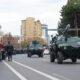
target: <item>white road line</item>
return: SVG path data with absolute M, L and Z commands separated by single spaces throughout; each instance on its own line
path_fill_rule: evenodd
M 53 72 L 53 76 L 55 76 L 65 80 L 72 80 L 70 79 L 65 77 L 54 73 Z
M 13 61 L 13 62 L 23 67 L 33 71 L 43 76 L 44 76 L 49 79 L 54 80 L 61 80 L 57 78 L 52 76 L 40 71 L 33 68 L 20 63 L 14 60 Z
M 20 78 L 20 80 L 29 80 L 27 79 L 18 72 L 8 64 L 4 61 L 3 62 L 14 74 Z

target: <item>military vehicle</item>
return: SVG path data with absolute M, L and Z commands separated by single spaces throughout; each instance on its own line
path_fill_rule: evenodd
M 43 57 L 43 46 L 38 43 L 40 42 L 36 40 L 32 40 L 34 41 L 29 42 L 28 49 L 27 47 L 28 53 L 28 55 L 26 56 L 31 57 L 33 55 L 38 55 L 39 57 Z
M 71 62 L 76 62 L 78 58 L 79 60 L 80 58 L 80 38 L 78 37 L 73 37 L 69 35 L 68 36 L 68 32 L 70 28 L 68 25 L 64 30 L 65 31 L 61 33 L 64 33 L 60 36 L 59 34 L 59 36 L 55 36 L 52 40 L 52 42 L 50 48 L 50 62 L 54 62 L 56 58 L 58 63 L 58 64 L 62 64 L 63 62 L 63 60 L 70 59 L 73 61 Z

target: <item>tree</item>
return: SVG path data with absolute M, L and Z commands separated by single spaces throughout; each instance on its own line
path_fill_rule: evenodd
M 20 47 L 21 45 L 23 48 L 27 48 L 28 42 L 29 41 L 24 40 L 26 41 L 21 41 Z
M 75 1 L 77 0 L 69 0 L 67 4 L 66 5 L 62 7 L 61 13 L 62 19 L 61 17 L 60 21 L 58 25 L 58 28 L 65 28 L 67 24 L 70 24 L 72 29 L 73 28 L 79 27 L 80 29 L 80 0 Z M 72 33 L 73 36 L 75 33 Z M 79 34 L 80 34 L 80 33 L 79 32 Z

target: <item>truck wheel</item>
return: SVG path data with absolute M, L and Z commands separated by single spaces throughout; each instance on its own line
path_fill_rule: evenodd
M 63 56 L 62 52 L 58 51 L 57 56 L 57 60 L 58 64 L 62 64 L 63 62 Z
M 31 57 L 31 52 L 29 52 L 27 56 L 30 57 Z
M 41 54 L 41 57 L 43 57 L 43 51 Z
M 38 56 L 40 57 L 40 53 Z
M 55 57 L 54 52 L 51 51 L 50 54 L 50 62 L 54 62 L 55 61 Z
M 75 62 L 73 63 L 77 62 L 77 59 L 76 58 L 72 58 L 72 62 Z
M 38 57 L 43 57 L 43 53 L 42 53 L 38 55 L 40 56 Z

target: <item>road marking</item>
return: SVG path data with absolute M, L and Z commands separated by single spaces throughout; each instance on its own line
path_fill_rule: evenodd
M 13 62 L 23 67 L 33 71 L 39 74 L 48 78 L 52 80 L 61 80 L 57 78 L 52 76 L 40 71 L 33 68 L 20 63 L 14 60 L 13 61 Z
M 63 76 L 53 73 L 53 75 L 62 79 L 67 80 L 72 80 L 70 79 L 69 79 Z
M 17 75 L 20 79 L 21 80 L 29 80 L 27 79 L 18 72 L 8 64 L 4 61 L 3 62 L 15 75 L 16 73 L 16 77 Z

